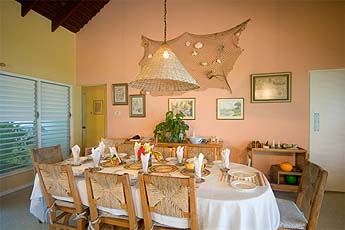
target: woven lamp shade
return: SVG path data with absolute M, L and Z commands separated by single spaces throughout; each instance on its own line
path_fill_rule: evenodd
M 154 54 L 152 58 L 148 60 L 146 64 L 142 68 L 139 74 L 137 75 L 136 80 L 129 83 L 129 86 L 135 88 L 146 91 L 156 91 L 163 92 L 180 91 L 184 91 L 196 89 L 200 87 L 196 80 L 191 76 L 169 47 L 165 44 L 162 44 Z

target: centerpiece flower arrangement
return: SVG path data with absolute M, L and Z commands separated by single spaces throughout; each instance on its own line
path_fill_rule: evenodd
M 149 154 L 154 157 L 157 161 L 159 161 L 163 160 L 163 156 L 162 153 L 153 150 L 155 146 L 148 143 L 143 144 L 145 145 L 140 146 L 139 151 L 138 149 L 137 156 L 138 160 L 141 160 L 141 156 L 144 155 Z

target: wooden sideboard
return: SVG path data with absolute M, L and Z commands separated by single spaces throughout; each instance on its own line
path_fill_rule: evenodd
M 262 148 L 253 148 L 248 151 L 248 155 L 251 162 L 251 166 L 259 170 L 265 174 L 267 178 L 272 179 L 270 178 L 271 170 L 270 172 L 272 166 L 277 165 L 283 162 L 288 162 L 297 167 L 303 170 L 304 166 L 304 161 L 309 159 L 309 156 L 306 150 L 301 148 L 295 149 L 276 149 L 272 148 L 268 149 Z M 272 189 L 276 190 L 285 191 L 297 191 L 299 185 L 294 185 L 282 184 L 278 182 L 276 183 L 271 183 Z M 289 175 L 300 176 L 302 173 L 288 172 L 284 172 L 278 171 L 278 176 L 279 181 L 279 174 L 285 175 Z

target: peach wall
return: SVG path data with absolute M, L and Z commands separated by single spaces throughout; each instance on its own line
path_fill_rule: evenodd
M 241 162 L 245 160 L 245 146 L 253 139 L 263 141 L 275 139 L 282 142 L 295 143 L 305 148 L 309 147 L 309 90 L 308 71 L 313 69 L 336 68 L 344 67 L 345 59 L 344 16 L 345 2 L 291 1 L 268 1 L 184 0 L 170 0 L 168 4 L 168 38 L 173 38 L 186 31 L 197 34 L 205 34 L 225 30 L 250 18 L 253 19 L 241 36 L 240 45 L 244 50 L 228 77 L 234 94 L 218 89 L 211 89 L 201 92 L 187 92 L 181 97 L 196 97 L 196 120 L 187 122 L 196 134 L 207 136 L 216 135 L 221 137 L 232 150 L 232 159 Z M 108 137 L 127 137 L 138 133 L 144 136 L 151 136 L 156 124 L 164 119 L 164 115 L 168 108 L 168 97 L 159 97 L 147 96 L 147 109 L 146 118 L 129 118 L 129 106 L 111 106 L 111 83 L 131 82 L 139 71 L 138 63 L 143 54 L 140 38 L 142 34 L 156 40 L 163 39 L 163 15 L 162 0 L 119 0 L 112 1 L 83 29 L 77 35 L 77 85 L 94 85 L 106 83 L 108 87 Z M 250 73 L 276 72 L 280 71 L 292 71 L 292 103 L 271 103 L 250 104 Z M 216 97 L 245 97 L 245 119 L 237 121 L 216 120 Z M 114 117 L 114 111 L 120 111 L 120 117 Z M 130 94 L 139 93 L 134 89 L 130 89 Z

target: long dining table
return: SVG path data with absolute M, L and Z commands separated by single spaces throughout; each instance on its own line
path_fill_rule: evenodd
M 256 173 L 257 186 L 253 189 L 247 190 L 243 190 L 233 187 L 230 182 L 231 178 L 228 174 L 223 172 L 219 167 L 210 165 L 207 168 L 209 175 L 203 177 L 204 182 L 196 184 L 197 209 L 199 229 L 212 230 L 232 230 L 273 230 L 277 229 L 279 224 L 280 219 L 279 210 L 272 190 L 267 180 L 263 174 L 257 170 L 242 164 L 230 163 L 230 170 L 238 170 L 248 172 Z M 122 165 L 115 167 L 102 167 L 102 172 L 119 174 L 128 173 L 134 182 L 131 186 L 136 214 L 137 217 L 143 218 L 139 187 L 135 181 L 138 175 L 138 170 L 127 169 Z M 38 176 L 36 174 L 31 199 L 30 212 L 42 221 L 46 222 L 46 209 L 42 193 L 40 187 Z M 83 204 L 88 206 L 88 201 L 85 180 L 83 173 L 86 168 L 93 167 L 93 161 L 87 161 L 79 166 L 71 166 L 75 175 L 75 181 Z M 170 217 L 157 214 L 153 214 L 152 218 L 159 223 L 172 225 L 178 228 L 186 228 L 188 225 L 188 219 Z M 116 215 L 124 215 L 128 214 L 123 210 L 115 209 L 99 208 Z M 166 174 L 168 176 L 185 176 L 180 171 L 184 168 L 179 166 L 179 170 Z M 58 199 L 64 199 L 68 201 L 73 201 L 62 197 Z M 65 163 L 71 162 L 70 158 Z

